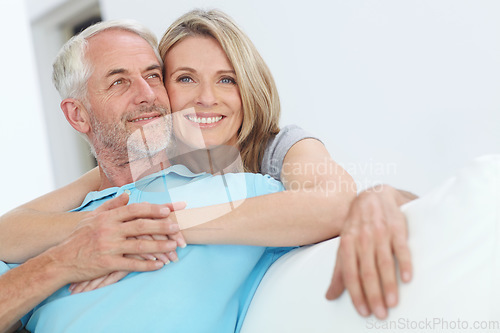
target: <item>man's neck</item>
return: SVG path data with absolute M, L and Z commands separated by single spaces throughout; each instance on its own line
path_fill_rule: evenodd
M 99 158 L 102 154 L 97 153 L 101 178 L 100 190 L 101 190 L 111 187 L 120 187 L 127 184 L 132 183 L 144 177 L 164 169 L 171 165 L 166 155 L 165 150 L 153 156 L 150 156 L 132 161 L 119 161 L 116 159 Z

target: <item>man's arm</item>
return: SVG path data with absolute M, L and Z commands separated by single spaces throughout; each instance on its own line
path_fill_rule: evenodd
M 412 275 L 412 268 L 410 252 L 408 247 L 406 219 L 400 210 L 400 206 L 417 198 L 414 194 L 396 189 L 387 185 L 381 185 L 364 191 L 353 201 L 341 235 L 340 245 L 337 254 L 337 259 L 331 283 L 325 297 L 331 300 L 339 297 L 346 287 L 351 297 L 352 301 L 358 312 L 364 317 L 374 313 L 377 318 L 382 319 L 387 318 L 387 308 L 396 306 L 398 302 L 398 291 L 397 286 L 395 257 L 398 262 L 400 275 L 403 282 L 410 282 Z
M 19 319 L 44 299 L 58 289 L 69 283 L 90 280 L 117 271 L 150 271 L 159 269 L 165 264 L 161 261 L 144 260 L 123 256 L 127 254 L 140 254 L 163 253 L 175 250 L 177 243 L 172 240 L 148 240 L 134 238 L 143 235 L 162 235 L 174 233 L 179 231 L 179 227 L 168 218 L 168 208 L 165 212 L 160 205 L 141 204 L 125 206 L 128 200 L 127 196 L 122 196 L 108 202 L 100 207 L 89 217 L 79 225 L 65 241 L 34 258 L 0 276 L 0 332 L 6 331 L 17 324 Z M 142 219 L 128 219 L 136 215 Z
M 94 168 L 75 181 L 61 188 L 46 194 L 12 210 L 0 217 L 0 260 L 11 263 L 20 263 L 39 254 L 62 241 L 71 234 L 79 222 L 87 216 L 90 212 L 78 212 L 68 213 L 66 212 L 77 207 L 82 203 L 87 193 L 98 190 L 100 183 L 100 178 L 98 168 Z M 19 247 L 20 242 L 26 246 Z

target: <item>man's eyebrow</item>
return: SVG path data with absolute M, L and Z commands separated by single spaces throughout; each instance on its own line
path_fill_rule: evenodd
M 146 71 L 156 70 L 160 70 L 161 72 L 162 68 L 160 65 L 156 64 L 155 64 L 153 65 L 152 65 L 146 68 Z
M 106 77 L 108 77 L 118 74 L 126 73 L 127 71 L 127 70 L 123 68 L 119 68 L 117 69 L 113 69 L 109 71 L 106 75 Z
M 123 68 L 119 68 L 117 69 L 113 69 L 109 71 L 106 75 L 106 77 L 109 77 L 118 74 L 128 73 L 128 70 L 127 70 Z M 155 64 L 147 67 L 145 71 L 158 70 L 162 70 L 162 68 L 160 65 L 156 64 Z

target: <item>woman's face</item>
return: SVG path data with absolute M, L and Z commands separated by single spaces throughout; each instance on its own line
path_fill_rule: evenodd
M 242 104 L 235 72 L 225 53 L 217 41 L 212 37 L 192 36 L 179 42 L 169 50 L 164 60 L 166 69 L 165 82 L 174 116 L 174 130 L 177 138 L 190 147 L 201 148 L 228 145 L 236 146 L 237 140 L 237 134 L 243 119 Z

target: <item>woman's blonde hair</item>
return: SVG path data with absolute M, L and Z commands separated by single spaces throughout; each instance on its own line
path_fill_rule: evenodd
M 261 169 L 261 163 L 264 151 L 271 136 L 276 135 L 279 131 L 280 103 L 276 85 L 269 69 L 253 44 L 247 36 L 228 15 L 218 10 L 193 10 L 180 17 L 167 30 L 160 41 L 159 48 L 160 54 L 163 60 L 168 51 L 177 43 L 190 36 L 209 36 L 217 40 L 226 54 L 235 71 L 243 108 L 243 122 L 238 134 L 238 143 L 245 171 L 258 173 Z

